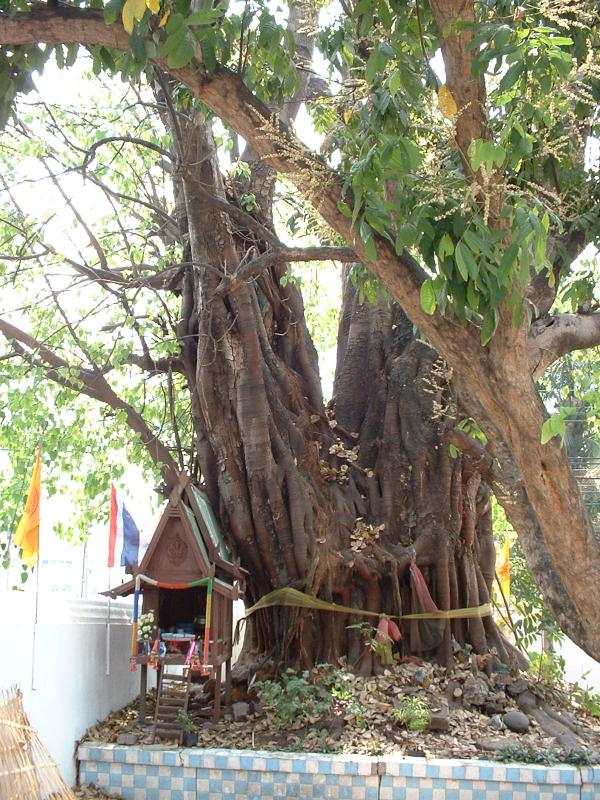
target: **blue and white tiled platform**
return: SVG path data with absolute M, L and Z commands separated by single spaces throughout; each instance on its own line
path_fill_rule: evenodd
M 511 765 L 485 761 L 429 760 L 391 756 L 330 755 L 320 754 L 262 752 L 242 750 L 168 749 L 150 746 L 130 747 L 87 742 L 78 749 L 80 784 L 91 784 L 131 800 L 278 800 L 282 798 L 312 798 L 323 800 L 600 800 L 600 767 L 591 767 Z

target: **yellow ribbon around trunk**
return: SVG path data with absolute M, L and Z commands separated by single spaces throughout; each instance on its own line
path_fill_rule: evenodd
M 247 617 L 259 610 L 278 605 L 358 615 L 377 617 L 383 616 L 402 620 L 435 619 L 460 619 L 464 618 L 489 616 L 492 612 L 491 603 L 486 603 L 479 606 L 456 609 L 398 615 L 385 614 L 352 607 L 348 607 L 325 601 L 309 595 L 292 588 L 284 588 L 275 590 L 264 596 L 245 612 Z

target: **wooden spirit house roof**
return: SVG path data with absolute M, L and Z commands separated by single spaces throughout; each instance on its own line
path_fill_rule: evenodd
M 215 578 L 215 587 L 225 591 L 233 589 L 232 584 L 235 579 L 243 581 L 245 572 L 231 555 L 209 501 L 204 492 L 188 483 L 173 492 L 164 510 L 141 563 L 135 572 L 161 582 L 182 584 L 210 577 Z M 103 593 L 114 598 L 131 594 L 135 587 L 135 578 Z

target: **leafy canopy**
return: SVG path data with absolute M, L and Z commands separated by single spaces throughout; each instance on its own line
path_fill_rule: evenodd
M 323 152 L 342 177 L 346 197 L 339 210 L 351 217 L 371 259 L 376 257 L 374 233 L 389 239 L 400 254 L 406 247 L 415 251 L 430 273 L 421 291 L 422 308 L 431 315 L 437 308 L 464 323 L 470 319 L 480 323 L 482 344 L 488 343 L 497 326 L 500 308 L 506 303 L 519 324 L 531 275 L 547 268 L 552 277 L 567 271 L 570 260 L 564 241 L 580 232 L 587 242 L 598 237 L 598 168 L 586 163 L 586 142 L 597 132 L 600 85 L 594 57 L 598 43 L 598 20 L 591 2 L 543 3 L 483 2 L 477 5 L 475 22 L 455 20 L 442 32 L 445 37 L 467 31 L 472 34 L 473 76 L 485 81 L 490 137 L 472 141 L 466 153 L 455 142 L 456 102 L 434 66 L 440 40 L 427 4 L 392 0 L 360 0 L 351 8 L 330 7 L 316 36 L 333 93 L 316 97 L 310 106 L 315 124 L 326 136 Z M 239 74 L 260 99 L 280 105 L 299 87 L 299 72 L 294 65 L 295 41 L 285 22 L 287 9 L 265 0 L 191 4 L 189 0 L 91 0 L 90 7 L 101 9 L 108 24 L 120 20 L 130 35 L 130 50 L 121 55 L 99 46 L 92 52 L 94 73 L 120 71 L 125 80 L 136 80 L 152 59 L 162 59 L 171 70 L 188 66 L 195 58 L 210 73 L 225 65 Z M 4 51 L 0 65 L 0 92 L 4 121 L 15 94 L 30 89 L 32 73 L 53 53 L 60 65 L 69 66 L 77 59 L 77 45 L 21 47 Z M 2 0 L 0 11 L 28 10 L 24 0 Z

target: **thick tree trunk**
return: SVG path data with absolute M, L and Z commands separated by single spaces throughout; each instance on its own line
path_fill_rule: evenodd
M 199 458 L 206 487 L 248 575 L 248 596 L 250 603 L 274 588 L 290 586 L 337 603 L 394 615 L 421 609 L 411 591 L 407 567 L 414 558 L 424 574 L 435 602 L 443 609 L 478 605 L 488 600 L 495 568 L 488 487 L 466 457 L 451 458 L 442 437 L 454 420 L 446 413 L 450 397 L 447 368 L 430 346 L 415 339 L 411 324 L 397 305 L 383 300 L 376 306 L 358 303 L 357 290 L 345 279 L 334 399 L 327 409 L 323 405 L 316 353 L 306 326 L 300 293 L 293 283 L 280 285 L 286 267 L 272 267 L 256 280 L 220 297 L 213 295 L 223 273 L 231 275 L 250 251 L 261 253 L 265 245 L 237 227 L 205 199 L 205 190 L 223 198 L 225 194 L 208 125 L 194 124 L 186 130 L 188 165 L 199 164 L 199 172 L 182 180 L 192 267 L 184 277 L 180 336 L 193 403 Z M 254 658 L 269 656 L 306 665 L 347 655 L 350 665 L 367 673 L 381 666 L 359 631 L 346 626 L 365 621 L 336 614 L 276 608 L 257 614 L 251 636 Z M 402 649 L 451 661 L 452 636 L 482 652 L 494 646 L 505 661 L 510 652 L 490 619 L 473 618 L 467 621 L 404 624 Z M 250 188 L 261 203 L 260 221 L 269 226 L 273 175 L 256 166 Z

